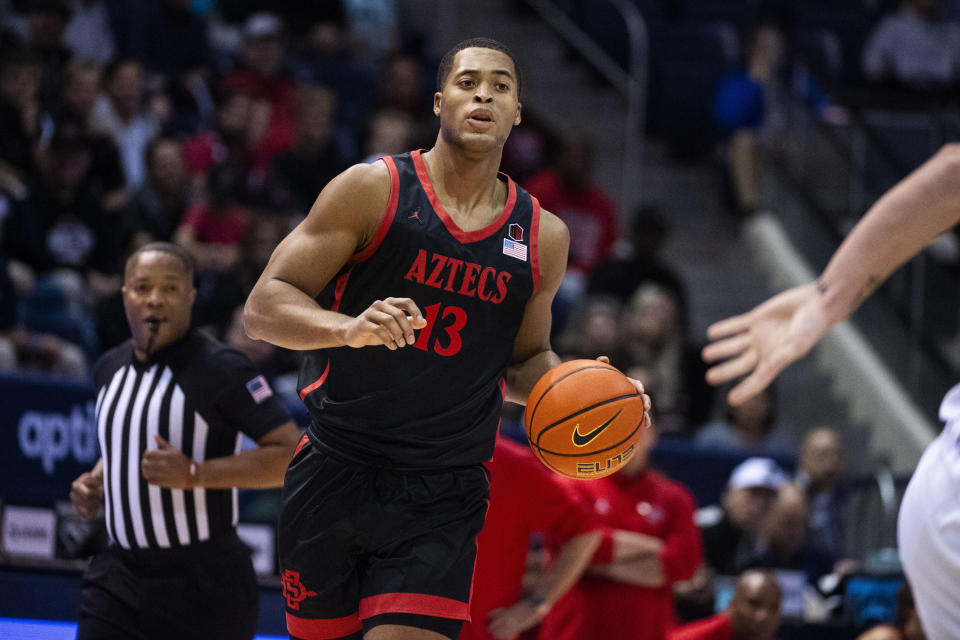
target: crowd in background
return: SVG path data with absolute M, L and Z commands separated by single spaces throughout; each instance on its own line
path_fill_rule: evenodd
M 295 407 L 297 355 L 245 337 L 238 311 L 277 242 L 306 215 L 323 184 L 350 165 L 432 144 L 437 128 L 430 110 L 435 65 L 420 34 L 407 32 L 398 6 L 389 0 L 223 2 L 216 11 L 210 1 L 0 0 L 0 355 L 0 372 L 49 373 L 84 382 L 97 355 L 129 337 L 119 294 L 125 257 L 148 241 L 169 240 L 186 247 L 197 263 L 194 322 L 248 355 Z M 698 343 L 688 334 L 690 301 L 683 280 L 660 253 L 671 232 L 669 211 L 649 204 L 629 213 L 622 230 L 613 202 L 593 181 L 594 144 L 586 131 L 572 131 L 561 138 L 538 123 L 534 105 L 505 148 L 503 168 L 571 227 L 570 265 L 555 305 L 554 345 L 564 359 L 608 355 L 615 366 L 643 382 L 653 400 L 656 435 L 750 458 L 732 472 L 719 505 L 702 505 L 696 516 L 705 561 L 666 578 L 680 619 L 690 621 L 715 615 L 726 578 L 759 568 L 798 572 L 827 615 L 840 607 L 832 598 L 857 565 L 849 558 L 841 512 L 844 488 L 844 446 L 840 433 L 826 425 L 810 430 L 801 444 L 778 428 L 775 388 L 738 407 L 727 407 L 706 383 Z M 734 210 L 745 215 L 764 207 L 756 181 L 758 133 L 770 113 L 768 88 L 777 82 L 798 91 L 827 117 L 841 117 L 813 79 L 785 65 L 782 31 L 768 22 L 751 30 L 743 70 L 719 85 L 715 106 L 717 122 L 732 134 L 728 143 Z M 960 77 L 960 30 L 954 22 L 925 22 L 936 0 L 912 0 L 880 23 L 864 53 L 864 70 L 870 77 L 912 85 L 950 84 Z M 752 582 L 765 579 L 762 573 L 728 588 L 731 616 L 742 627 Z M 507 406 L 502 433 L 519 434 L 517 408 Z M 602 508 L 587 494 L 586 510 Z

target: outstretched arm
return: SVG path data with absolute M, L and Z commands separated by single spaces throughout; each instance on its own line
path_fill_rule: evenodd
M 705 361 L 716 364 L 707 371 L 707 382 L 718 384 L 746 375 L 729 393 L 729 402 L 739 404 L 762 390 L 788 365 L 805 355 L 830 328 L 848 317 L 893 271 L 960 220 L 960 144 L 948 144 L 923 165 L 891 189 L 876 202 L 836 251 L 820 278 L 815 282 L 790 289 L 770 299 L 745 314 L 720 321 L 707 328 L 711 343 L 702 351 Z

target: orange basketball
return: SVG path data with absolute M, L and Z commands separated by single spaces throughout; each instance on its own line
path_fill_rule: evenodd
M 613 473 L 623 466 L 631 455 L 645 425 L 643 399 L 631 381 L 615 367 L 596 360 L 581 359 L 564 363 L 549 370 L 536 384 L 530 394 L 526 405 L 525 420 L 528 439 L 534 452 L 547 467 L 560 474 L 577 479 L 596 479 Z

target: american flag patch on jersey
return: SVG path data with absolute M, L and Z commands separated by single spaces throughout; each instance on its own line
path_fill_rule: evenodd
M 503 240 L 503 246 L 502 250 L 503 254 L 516 258 L 523 261 L 527 261 L 527 245 L 505 238 Z
M 262 402 L 273 395 L 273 392 L 267 381 L 263 375 L 259 375 L 246 383 L 246 387 L 255 403 L 259 405 Z

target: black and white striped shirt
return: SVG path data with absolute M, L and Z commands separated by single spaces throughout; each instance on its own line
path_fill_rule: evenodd
M 241 432 L 256 440 L 291 418 L 285 408 L 247 357 L 194 330 L 181 340 L 158 351 L 148 364 L 136 360 L 130 340 L 103 355 L 93 370 L 97 394 L 96 419 L 104 473 L 104 491 L 107 530 L 112 541 L 124 548 L 162 548 L 182 546 L 210 539 L 233 528 L 238 522 L 237 489 L 170 490 L 147 483 L 140 470 L 144 450 L 157 448 L 154 435 L 158 434 L 172 445 L 197 462 L 240 452 Z

